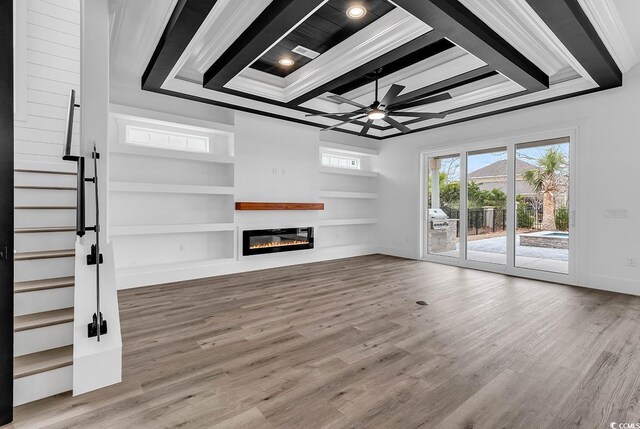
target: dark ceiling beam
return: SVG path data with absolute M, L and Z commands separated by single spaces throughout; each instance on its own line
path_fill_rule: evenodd
M 604 90 L 601 88 L 594 88 L 587 90 L 563 95 L 547 99 L 539 100 L 532 102 L 510 107 L 462 118 L 447 122 L 437 123 L 414 129 L 404 134 L 410 134 L 419 132 L 448 126 L 461 123 L 498 115 L 537 106 L 568 99 L 584 95 L 592 94 Z M 525 92 L 517 94 L 504 96 L 497 101 L 502 101 L 507 99 L 514 98 L 525 93 Z M 398 133 L 382 137 L 378 137 L 378 140 L 384 140 L 392 138 L 402 134 Z M 407 121 L 405 124 L 413 123 L 413 121 Z M 391 129 L 394 127 L 386 127 L 385 130 Z
M 149 89 L 160 88 L 168 76 L 172 69 L 215 4 L 218 0 L 179 0 L 160 39 L 152 57 L 142 77 L 142 89 Z
M 336 88 L 340 87 L 360 78 L 365 75 L 373 72 L 420 49 L 438 42 L 444 37 L 440 32 L 433 30 L 408 42 L 401 46 L 374 59 L 363 65 L 351 70 L 337 78 L 320 86 L 313 89 L 299 97 L 290 101 L 290 105 L 299 105 L 304 103 Z
M 549 77 L 526 57 L 518 51 L 457 0 L 393 0 L 397 5 L 437 30 L 454 43 L 476 56 L 489 65 L 530 92 L 534 92 L 549 89 Z M 547 0 L 551 2 L 556 0 Z
M 620 70 L 577 0 L 525 0 L 544 21 L 602 89 L 617 87 L 622 85 L 622 74 Z
M 219 90 L 229 81 L 257 59 L 263 53 L 319 6 L 323 4 L 324 0 L 306 0 L 302 1 L 288 0 L 274 0 L 225 52 L 218 59 L 204 74 L 203 85 L 207 89 Z
M 394 101 L 394 104 L 402 104 L 418 100 L 437 93 L 447 91 L 454 88 L 465 85 L 493 76 L 497 74 L 491 66 L 484 66 L 479 68 L 438 82 L 401 95 Z

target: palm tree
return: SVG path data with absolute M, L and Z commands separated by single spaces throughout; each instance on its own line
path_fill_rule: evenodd
M 541 192 L 543 195 L 543 215 L 542 228 L 546 230 L 555 230 L 555 219 L 554 215 L 555 207 L 555 201 L 554 196 L 556 192 L 563 190 L 566 184 L 566 175 L 567 159 L 565 154 L 557 147 L 549 147 L 536 163 L 541 168 L 525 171 L 523 175 L 524 180 L 532 187 L 535 192 Z

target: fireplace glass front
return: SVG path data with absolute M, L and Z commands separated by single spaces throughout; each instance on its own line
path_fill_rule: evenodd
M 266 229 L 260 230 L 247 230 L 243 231 L 243 256 L 271 253 L 309 249 L 314 249 L 313 226 L 303 228 Z

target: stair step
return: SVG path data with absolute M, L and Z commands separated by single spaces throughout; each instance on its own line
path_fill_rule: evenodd
M 14 379 L 25 377 L 49 371 L 67 366 L 72 365 L 73 361 L 73 346 L 67 346 L 58 348 L 21 356 L 14 358 Z
M 41 227 L 19 228 L 15 228 L 14 231 L 15 234 L 34 233 L 40 233 L 63 232 L 72 232 L 77 231 L 75 227 L 70 226 L 68 227 Z
M 64 277 L 48 279 L 17 282 L 14 285 L 14 293 L 23 293 L 30 292 L 53 289 L 69 287 L 73 287 L 76 279 L 72 276 L 68 277 Z
M 16 210 L 76 210 L 77 206 L 17 206 L 13 208 Z
M 14 317 L 14 332 L 19 332 L 27 330 L 40 328 L 60 324 L 70 322 L 72 322 L 74 317 L 74 312 L 73 308 L 62 309 L 49 311 Z
M 60 186 L 46 186 L 26 185 L 17 185 L 13 187 L 16 189 L 23 189 L 44 190 L 57 190 L 72 191 L 76 191 L 78 187 Z
M 14 254 L 14 261 L 19 261 L 34 260 L 45 259 L 62 258 L 71 257 L 75 256 L 75 250 L 71 249 L 65 250 L 38 251 L 34 252 L 22 252 Z
M 26 173 L 47 174 L 69 175 L 77 175 L 77 173 L 75 172 L 60 171 L 54 170 L 50 170 L 28 169 L 14 169 L 14 172 Z

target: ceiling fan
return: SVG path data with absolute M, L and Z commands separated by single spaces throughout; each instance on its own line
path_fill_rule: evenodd
M 432 103 L 453 98 L 449 93 L 445 93 L 415 101 L 410 101 L 406 102 L 398 101 L 398 97 L 400 93 L 405 87 L 401 85 L 393 84 L 382 99 L 378 102 L 378 82 L 380 70 L 375 73 L 375 100 L 371 105 L 367 106 L 362 104 L 338 95 L 332 95 L 328 97 L 332 99 L 359 108 L 351 112 L 307 114 L 306 117 L 317 116 L 341 116 L 344 121 L 335 125 L 322 129 L 322 131 L 330 130 L 367 117 L 367 121 L 363 127 L 359 135 L 363 136 L 367 134 L 371 126 L 375 120 L 382 120 L 404 133 L 411 131 L 407 126 L 392 118 L 392 116 L 426 119 L 440 118 L 441 119 L 445 117 L 447 113 L 409 112 L 402 112 L 402 110 Z

